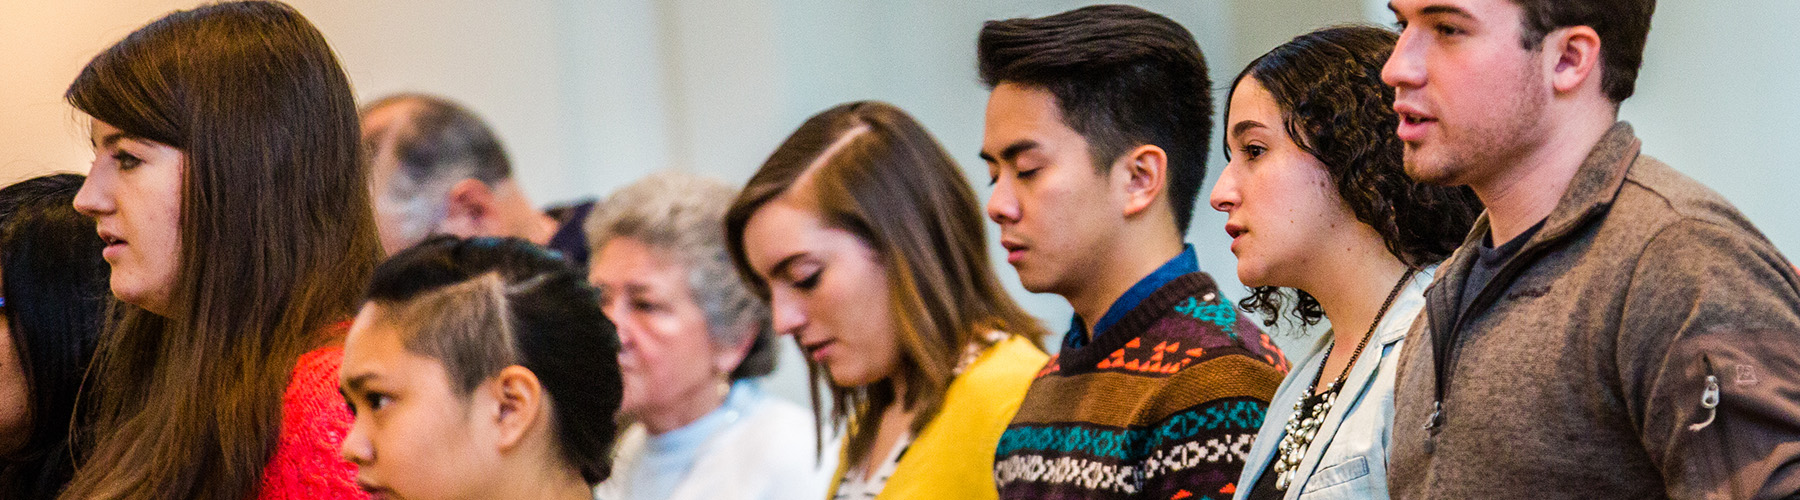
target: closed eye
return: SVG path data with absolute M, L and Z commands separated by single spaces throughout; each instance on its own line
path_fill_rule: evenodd
M 143 163 L 141 159 L 123 151 L 118 151 L 111 156 L 118 165 L 119 169 L 124 170 L 128 170 L 137 167 Z

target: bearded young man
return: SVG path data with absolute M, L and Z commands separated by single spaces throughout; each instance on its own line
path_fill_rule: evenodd
M 1418 181 L 1471 187 L 1488 208 L 1456 255 L 1443 266 L 1400 359 L 1390 473 L 1391 490 L 1397 498 L 1784 498 L 1800 490 L 1800 278 L 1754 226 L 1719 195 L 1641 152 L 1630 125 L 1617 121 L 1618 105 L 1632 93 L 1654 7 L 1654 0 L 1394 0 L 1390 5 L 1404 30 L 1382 76 L 1395 89 L 1406 168 Z

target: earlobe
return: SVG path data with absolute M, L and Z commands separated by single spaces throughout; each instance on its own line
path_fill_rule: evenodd
M 545 402 L 544 388 L 533 372 L 521 366 L 514 365 L 503 369 L 491 382 L 497 404 L 497 411 L 494 416 L 498 434 L 497 446 L 502 450 L 514 448 L 523 442 L 537 424 Z
M 1552 87 L 1559 93 L 1566 93 L 1574 91 L 1591 82 L 1598 89 L 1600 75 L 1595 71 L 1600 67 L 1601 51 L 1601 42 L 1596 31 L 1586 25 L 1558 29 L 1546 38 L 1546 49 L 1555 55 L 1551 69 Z
M 1127 217 L 1137 216 L 1151 207 L 1159 197 L 1165 185 L 1168 174 L 1168 168 L 1166 152 L 1158 146 L 1147 144 L 1138 147 L 1127 154 L 1120 165 L 1114 167 L 1124 175 L 1124 189 L 1125 202 L 1123 214 Z

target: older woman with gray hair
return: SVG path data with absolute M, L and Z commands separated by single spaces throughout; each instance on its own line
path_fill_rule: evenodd
M 796 405 L 766 395 L 754 380 L 773 371 L 777 352 L 765 305 L 739 280 L 724 244 L 723 217 L 737 190 L 720 182 L 689 174 L 671 171 L 657 173 L 617 191 L 597 207 L 586 223 L 591 253 L 590 282 L 600 290 L 603 310 L 617 325 L 622 344 L 619 362 L 625 386 L 620 419 L 632 422 L 620 442 L 614 475 L 595 490 L 601 500 L 678 499 L 779 499 L 824 497 L 831 466 L 818 458 L 816 432 L 809 413 Z

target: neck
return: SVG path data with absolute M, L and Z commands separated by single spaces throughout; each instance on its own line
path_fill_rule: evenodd
M 1615 113 L 1611 109 L 1597 110 L 1588 105 L 1579 112 L 1547 117 L 1542 123 L 1555 125 L 1546 129 L 1542 137 L 1548 138 L 1536 148 L 1491 169 L 1496 174 L 1468 183 L 1486 207 L 1493 245 L 1499 246 L 1520 235 L 1552 212 L 1584 162 L 1615 121 Z
M 492 498 L 520 499 L 593 500 L 593 491 L 581 477 L 579 473 L 571 467 L 545 467 L 534 473 L 528 469 L 514 476 L 518 481 L 505 490 L 507 494 Z M 556 463 L 562 463 L 559 458 Z
M 538 245 L 547 245 L 558 229 L 558 222 L 535 207 L 516 181 L 508 179 L 497 184 L 497 203 L 501 204 L 510 215 L 507 222 L 510 227 L 509 235 L 522 238 Z
M 1388 252 L 1379 235 L 1365 225 L 1357 224 L 1360 231 L 1345 244 L 1329 246 L 1333 250 L 1308 269 L 1326 270 L 1311 274 L 1312 281 L 1299 288 L 1316 298 L 1332 326 L 1331 331 L 1337 347 L 1351 346 L 1345 353 L 1351 352 L 1380 320 L 1381 307 L 1406 271 L 1405 264 Z
M 506 499 L 592 500 L 593 496 L 592 488 L 585 482 L 577 468 L 565 460 L 552 442 L 553 437 L 548 433 L 549 427 L 540 425 L 515 448 L 502 456 L 502 461 L 499 465 L 498 484 L 487 498 Z
M 1126 291 L 1183 251 L 1183 243 L 1179 232 L 1168 231 L 1138 231 L 1149 235 L 1123 231 L 1120 237 L 1111 242 L 1113 246 L 1096 253 L 1105 256 L 1092 261 L 1101 268 L 1090 276 L 1094 278 L 1081 288 L 1062 294 L 1068 301 L 1091 335 L 1096 324 Z
M 678 397 L 672 398 L 675 402 L 670 406 L 645 412 L 638 418 L 650 435 L 659 435 L 682 428 L 722 406 L 729 392 L 729 383 L 721 380 L 716 383 L 703 384 Z

